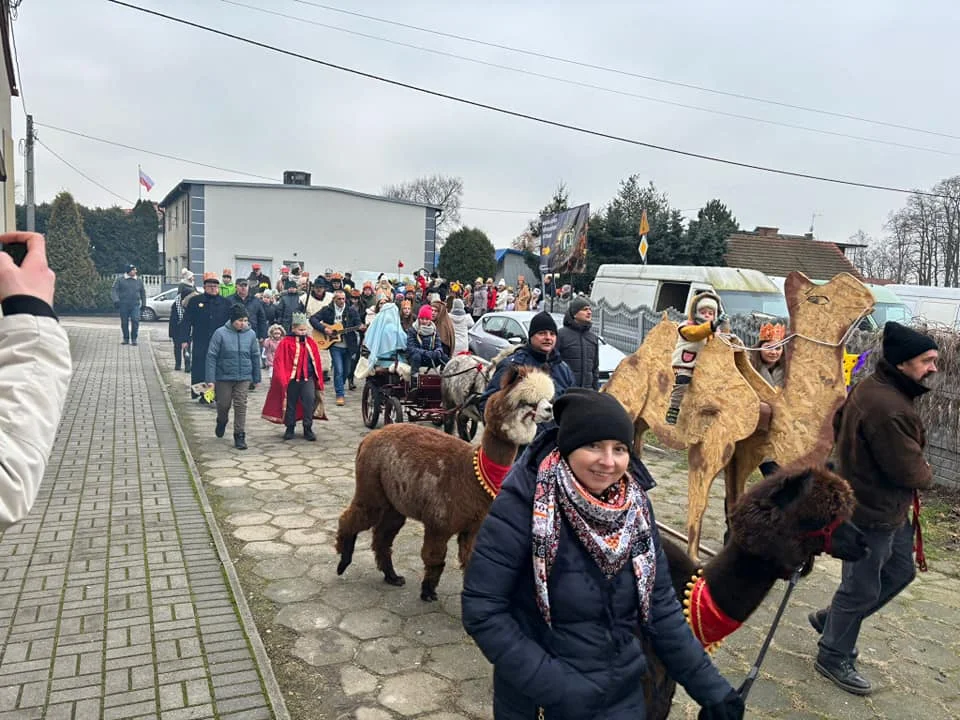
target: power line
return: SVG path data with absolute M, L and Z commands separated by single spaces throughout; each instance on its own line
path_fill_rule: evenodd
M 960 135 L 934 131 L 842 112 L 833 111 L 729 91 L 647 75 L 614 67 L 601 65 L 548 54 L 448 32 L 432 28 L 390 20 L 308 0 L 289 0 L 292 2 L 381 23 L 418 31 L 471 43 L 571 65 L 601 71 L 672 86 L 791 109 L 930 135 L 953 139 L 960 139 Z
M 132 206 L 134 202 L 116 193 L 98 181 L 88 175 L 72 164 L 38 138 L 35 138 L 35 142 L 42 146 L 56 158 L 75 172 L 93 184 L 124 202 Z
M 220 0 L 222 3 L 359 37 L 432 54 L 578 87 L 595 90 L 606 93 L 705 113 L 830 136 L 955 157 L 960 157 L 960 153 L 934 148 L 914 145 L 780 121 L 669 100 L 529 70 L 469 57 L 458 54 L 383 37 L 276 11 L 258 7 L 234 0 Z
M 76 131 L 39 122 L 35 122 L 36 126 L 84 138 L 90 140 L 131 150 L 163 158 L 226 172 L 277 182 L 277 178 L 255 174 L 192 160 L 185 158 L 155 151 L 99 137 Z
M 549 119 L 434 90 L 333 63 L 187 20 L 130 4 L 121 0 L 105 0 L 110 3 L 244 43 L 256 47 L 376 81 L 469 106 L 591 136 L 697 159 L 773 174 L 853 187 L 934 197 L 947 197 L 936 193 L 810 174 L 726 159 L 715 156 L 659 145 Z

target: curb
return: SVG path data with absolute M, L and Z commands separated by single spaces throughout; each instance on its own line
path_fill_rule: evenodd
M 197 494 L 200 500 L 202 511 L 226 576 L 239 616 L 240 622 L 254 655 L 275 720 L 292 720 L 287 710 L 279 684 L 273 672 L 271 663 L 246 600 L 242 587 L 202 483 L 202 477 L 196 465 L 158 363 L 151 333 L 150 355 L 169 414 Z

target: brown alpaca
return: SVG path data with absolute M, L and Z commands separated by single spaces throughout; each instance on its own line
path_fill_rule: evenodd
M 373 549 L 377 565 L 387 583 L 399 586 L 406 580 L 395 572 L 392 561 L 392 543 L 408 516 L 425 524 L 422 554 L 425 570 L 421 588 L 421 600 L 437 601 L 436 588 L 444 568 L 448 540 L 457 535 L 461 567 L 465 566 L 472 552 L 475 539 L 499 485 L 495 478 L 484 484 L 484 467 L 504 474 L 514 460 L 519 446 L 532 442 L 538 423 L 551 420 L 554 385 L 548 374 L 538 369 L 512 365 L 505 374 L 500 390 L 486 402 L 484 430 L 480 447 L 421 425 L 394 424 L 369 434 L 359 445 L 356 461 L 355 496 L 340 517 L 335 550 L 342 556 L 336 571 L 341 575 L 351 563 L 358 533 L 373 527 Z
M 730 514 L 731 540 L 706 566 L 691 560 L 681 547 L 665 539 L 661 541 L 670 564 L 671 579 L 679 600 L 684 603 L 695 635 L 708 647 L 737 629 L 761 603 L 778 579 L 786 579 L 802 565 L 806 575 L 812 568 L 813 557 L 824 552 L 844 560 L 857 561 L 867 554 L 862 532 L 849 522 L 856 501 L 847 482 L 825 467 L 796 466 L 784 469 L 758 483 L 743 495 Z M 649 720 L 662 720 L 668 716 L 676 686 L 656 654 L 652 641 L 643 635 L 649 670 L 644 682 Z M 711 613 L 711 601 L 718 613 Z

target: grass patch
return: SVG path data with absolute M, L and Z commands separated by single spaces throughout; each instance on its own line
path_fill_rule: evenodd
M 921 519 L 926 554 L 930 560 L 954 560 L 960 550 L 960 490 L 936 487 L 923 493 Z

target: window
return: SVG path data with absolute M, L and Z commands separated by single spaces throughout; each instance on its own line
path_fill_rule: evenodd
M 506 339 L 517 338 L 523 341 L 527 340 L 527 333 L 521 325 L 517 321 L 506 317 L 504 327 L 504 338 Z
M 483 330 L 489 334 L 499 337 L 504 337 L 504 330 L 506 322 L 506 318 L 499 316 L 485 316 L 483 319 Z

